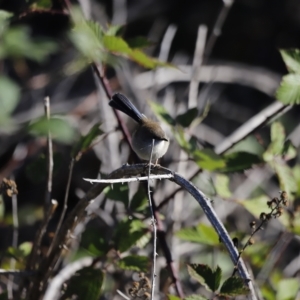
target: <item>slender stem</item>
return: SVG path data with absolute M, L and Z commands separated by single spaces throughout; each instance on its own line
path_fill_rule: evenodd
M 49 248 L 47 255 L 48 257 L 51 252 L 59 231 L 63 222 L 67 209 L 67 204 L 69 193 L 70 187 L 73 171 L 75 160 L 76 159 L 72 158 L 70 163 L 69 172 L 66 190 L 64 200 L 63 207 L 59 221 L 57 226 L 56 229 L 54 237 L 50 247 Z
M 216 42 L 218 37 L 220 36 L 222 32 L 222 28 L 230 10 L 234 1 L 235 0 L 223 0 L 224 4 L 218 16 L 208 40 L 204 54 L 204 57 L 205 63 L 209 57 Z
M 197 107 L 198 90 L 199 86 L 199 75 L 201 67 L 203 60 L 203 54 L 204 52 L 207 33 L 207 26 L 203 25 L 200 25 L 198 29 L 198 33 L 195 52 L 194 54 L 192 70 L 190 86 L 189 87 L 189 98 L 188 104 L 189 108 L 196 107 Z
M 16 194 L 13 194 L 12 197 L 12 205 L 13 225 L 13 231 L 12 246 L 13 248 L 17 248 L 18 244 L 19 226 L 18 215 L 18 209 L 17 198 Z M 12 273 L 9 277 L 8 286 L 8 299 L 13 299 L 13 282 L 14 276 Z M 14 270 L 15 268 L 16 262 L 15 258 L 11 258 L 10 261 L 10 266 L 11 270 Z
M 154 300 L 155 288 L 156 269 L 156 265 L 157 245 L 157 235 L 156 220 L 153 207 L 152 202 L 150 187 L 150 181 L 151 167 L 152 157 L 155 140 L 153 138 L 152 140 L 152 145 L 150 157 L 149 161 L 148 176 L 148 183 L 147 188 L 148 192 L 149 206 L 151 215 L 153 230 L 153 259 L 152 276 L 151 295 L 151 299 Z
M 132 300 L 124 294 L 124 293 L 117 289 L 116 292 L 123 298 L 127 300 Z
M 113 94 L 111 90 L 110 85 L 107 79 L 100 71 L 98 66 L 94 63 L 93 62 L 92 67 L 98 79 L 99 79 L 103 88 L 108 99 L 111 99 Z M 113 110 L 118 122 L 119 127 L 128 145 L 131 145 L 131 135 L 128 130 L 127 126 L 125 124 L 122 120 L 118 112 L 119 111 Z
M 50 130 L 48 130 L 47 139 L 47 151 L 48 149 L 47 156 L 47 173 L 48 171 L 47 187 L 45 197 L 44 214 L 44 218 L 46 218 L 47 214 L 46 212 L 49 208 L 51 200 L 52 187 L 53 169 L 53 152 L 52 139 Z M 45 114 L 48 121 L 50 120 L 50 99 L 51 98 L 47 97 L 44 100 L 44 104 Z

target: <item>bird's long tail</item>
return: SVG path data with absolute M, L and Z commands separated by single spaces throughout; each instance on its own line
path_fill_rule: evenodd
M 145 116 L 139 112 L 139 110 L 132 104 L 128 98 L 123 95 L 119 93 L 117 93 L 113 95 L 111 100 L 109 103 L 110 106 L 116 109 L 121 111 L 126 114 L 130 117 L 134 119 L 136 122 L 141 123 L 142 123 L 143 118 L 145 118 Z

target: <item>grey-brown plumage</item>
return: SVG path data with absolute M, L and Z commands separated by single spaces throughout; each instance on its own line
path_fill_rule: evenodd
M 114 95 L 109 103 L 109 105 L 116 109 L 121 111 L 129 116 L 135 120 L 139 124 L 137 129 L 134 133 L 132 137 L 132 147 L 139 157 L 144 160 L 150 160 L 150 158 L 153 140 L 154 140 L 154 146 L 152 152 L 152 161 L 158 162 L 156 161 L 165 154 L 167 150 L 169 145 L 169 141 L 165 133 L 158 122 L 153 121 L 149 119 L 144 115 L 139 112 L 139 110 L 123 95 L 118 93 Z

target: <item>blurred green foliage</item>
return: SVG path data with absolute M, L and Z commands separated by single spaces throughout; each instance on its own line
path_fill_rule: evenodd
M 287 138 L 283 124 L 277 121 L 270 125 L 270 144 L 261 145 L 253 135 L 235 146 L 225 154 L 218 154 L 208 147 L 202 147 L 196 137 L 191 134 L 193 128 L 207 116 L 208 109 L 201 113 L 197 108 L 192 108 L 173 118 L 162 105 L 150 103 L 155 115 L 169 126 L 178 145 L 199 168 L 209 172 L 214 178 L 212 182 L 214 195 L 226 200 L 232 197 L 230 186 L 230 175 L 234 172 L 242 172 L 255 166 L 266 165 L 273 170 L 281 189 L 287 191 L 290 201 L 300 196 L 300 166 L 291 167 L 289 161 L 297 157 L 297 150 Z M 80 243 L 78 253 L 84 249 L 84 254 L 103 259 L 108 266 L 115 269 L 148 272 L 151 259 L 147 256 L 132 254 L 132 249 L 145 248 L 151 240 L 151 231 L 144 220 L 149 216 L 147 195 L 140 187 L 130 201 L 128 184 L 118 184 L 104 190 L 105 198 L 119 203 L 130 216 L 119 220 L 112 211 L 114 226 L 109 233 L 88 229 L 83 233 Z M 153 69 L 161 66 L 170 67 L 171 65 L 149 56 L 141 50 L 153 44 L 141 36 L 126 42 L 121 36 L 122 26 L 108 26 L 104 28 L 96 22 L 85 20 L 76 7 L 71 13 L 73 27 L 67 34 L 77 51 L 77 57 L 66 66 L 65 71 L 69 75 L 93 64 L 91 63 L 117 66 L 125 59 L 135 62 L 145 68 Z M 11 14 L 0 10 L 0 60 L 21 61 L 30 60 L 41 65 L 59 50 L 58 43 L 48 38 L 34 38 L 27 26 L 12 26 L 10 22 Z M 32 120 L 25 126 L 30 133 L 38 137 L 47 137 L 50 133 L 53 140 L 72 145 L 71 158 L 77 160 L 90 148 L 98 137 L 104 133 L 100 128 L 100 123 L 96 123 L 86 135 L 81 136 L 64 116 L 51 116 L 50 120 L 44 117 Z M 213 269 L 203 264 L 188 264 L 189 275 L 211 291 L 218 292 L 225 297 L 240 295 L 248 292 L 243 282 L 238 277 L 230 277 L 221 285 L 223 269 L 219 267 Z M 300 51 L 296 49 L 280 51 L 290 74 L 284 76 L 276 95 L 280 101 L 287 105 L 300 104 Z M 88 267 L 79 271 L 70 279 L 64 291 L 65 298 L 75 295 L 82 299 L 99 299 L 104 279 L 104 271 Z M 7 76 L 0 75 L 0 126 L 13 124 L 12 115 L 19 101 L 21 93 L 17 83 Z M 182 228 L 175 233 L 181 240 L 201 244 L 207 253 L 211 251 L 211 247 L 220 248 L 219 237 L 211 226 L 200 223 L 192 227 Z M 262 293 L 266 299 L 288 300 L 296 297 L 300 282 L 293 278 L 285 278 L 278 269 L 277 277 L 274 281 L 277 290 L 272 289 L 268 283 L 262 286 Z M 10 258 L 17 260 L 17 269 L 24 269 L 33 244 L 26 242 L 15 248 L 11 247 L 4 253 L 1 268 L 10 268 Z M 268 197 L 256 191 L 259 195 L 236 201 L 249 213 L 258 219 L 261 213 L 268 210 Z M 260 268 L 270 250 L 270 246 L 262 242 L 246 249 L 245 254 L 256 268 Z M 45 157 L 42 157 L 28 166 L 27 171 L 40 179 L 44 179 L 46 172 L 46 164 Z M 293 219 L 286 215 L 280 219 L 286 231 L 300 233 L 299 211 L 294 213 Z M 31 9 L 49 9 L 52 3 L 48 0 L 30 1 Z M 7 225 L 12 224 L 12 216 L 4 216 L 4 203 L 1 195 L 0 200 L 0 220 Z M 34 210 L 30 207 L 20 213 L 20 224 L 25 223 L 24 219 Z M 199 295 L 190 295 L 185 300 L 205 299 Z M 170 295 L 168 299 L 175 300 L 179 297 Z M 33 221 L 26 219 L 27 224 Z

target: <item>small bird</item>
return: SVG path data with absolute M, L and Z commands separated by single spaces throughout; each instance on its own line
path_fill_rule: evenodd
M 158 122 L 153 121 L 149 119 L 144 115 L 133 105 L 129 99 L 120 93 L 115 93 L 108 105 L 116 109 L 121 111 L 133 119 L 138 123 L 138 127 L 132 136 L 132 147 L 136 154 L 143 160 L 150 161 L 151 151 L 152 151 L 152 160 L 156 165 L 159 158 L 160 158 L 166 153 L 169 146 L 169 140 Z M 152 145 L 154 139 L 154 145 L 152 150 Z

